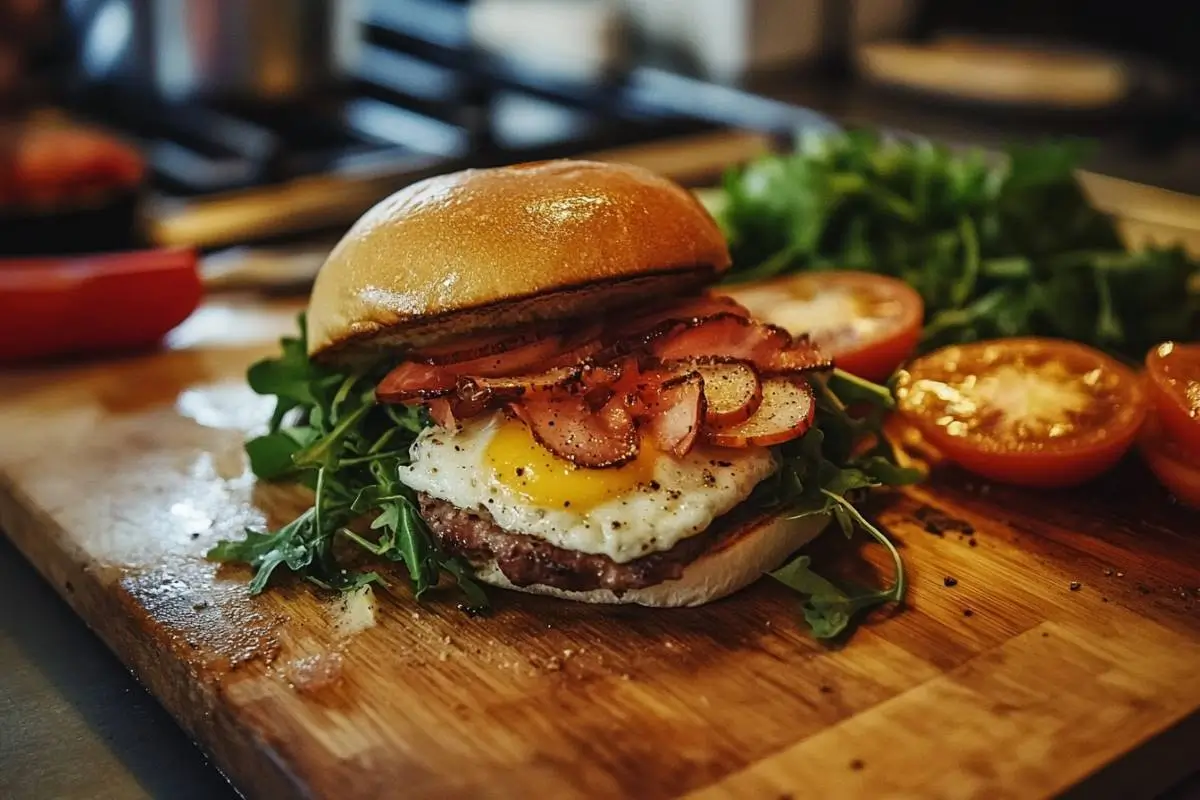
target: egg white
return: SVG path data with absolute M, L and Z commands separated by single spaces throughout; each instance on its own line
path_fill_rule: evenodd
M 777 469 L 776 457 L 767 448 L 713 449 L 698 445 L 681 460 L 666 454 L 658 456 L 654 465 L 655 484 L 642 484 L 629 493 L 606 500 L 583 513 L 573 513 L 569 508 L 537 506 L 500 481 L 484 455 L 503 418 L 499 413 L 470 420 L 456 432 L 434 427 L 423 431 L 410 448 L 411 464 L 400 468 L 399 479 L 408 486 L 466 510 L 486 510 L 498 526 L 508 531 L 536 536 L 564 549 L 606 556 L 621 564 L 651 553 L 668 550 L 684 538 L 702 532 L 716 519 L 747 499 L 754 487 Z

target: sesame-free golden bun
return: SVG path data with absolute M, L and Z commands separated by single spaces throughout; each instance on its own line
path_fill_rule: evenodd
M 311 295 L 308 314 L 309 354 L 321 361 L 355 361 L 386 349 L 416 346 L 484 330 L 543 320 L 568 319 L 693 291 L 712 281 L 731 263 L 720 228 L 690 192 L 661 176 L 636 166 L 584 161 L 558 160 L 491 169 L 468 170 L 419 181 L 375 205 L 344 235 L 319 271 Z

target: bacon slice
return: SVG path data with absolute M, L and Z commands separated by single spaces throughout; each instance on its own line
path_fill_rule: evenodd
M 639 451 L 639 439 L 632 415 L 618 411 L 621 406 L 619 402 L 612 408 L 607 403 L 600 413 L 594 413 L 583 396 L 554 393 L 541 393 L 511 404 L 510 408 L 529 428 L 535 439 L 550 452 L 581 467 L 590 468 L 602 468 L 618 466 L 634 459 Z
M 731 298 L 726 296 L 712 296 L 706 295 L 691 299 L 683 303 L 655 309 L 635 316 L 621 324 L 614 332 L 616 337 L 639 334 L 662 326 L 666 323 L 675 323 L 683 325 L 695 325 L 707 320 L 726 315 L 749 318 L 750 312 Z
M 651 344 L 651 353 L 665 361 L 718 357 L 750 361 L 756 363 L 771 352 L 785 349 L 792 344 L 790 334 L 780 328 L 759 324 L 747 319 L 733 316 L 724 316 L 693 327 L 678 331 Z
M 558 336 L 547 336 L 508 350 L 487 355 L 476 359 L 453 363 L 445 367 L 456 375 L 476 377 L 496 377 L 518 375 L 534 371 L 560 351 L 563 340 Z
M 699 372 L 692 372 L 685 375 L 670 379 L 658 388 L 649 409 L 648 431 L 659 449 L 681 457 L 691 450 L 700 435 L 705 414 L 705 381 Z
M 821 351 L 819 347 L 806 336 L 795 338 L 789 348 L 769 354 L 762 368 L 770 375 L 785 375 L 832 369 L 833 361 Z
M 533 392 L 564 388 L 581 379 L 582 367 L 557 367 L 540 373 L 527 375 L 523 374 L 506 377 L 487 377 L 463 376 L 459 381 L 459 391 L 465 395 L 477 397 L 482 395 L 494 399 L 514 399 Z
M 713 444 L 730 447 L 767 446 L 779 444 L 800 437 L 811 427 L 816 405 L 809 384 L 803 379 L 776 377 L 764 381 L 762 401 L 757 411 L 747 419 L 737 424 L 712 428 L 705 431 L 705 438 Z
M 756 322 L 750 319 L 727 315 L 707 321 L 697 326 L 676 331 L 652 343 L 650 350 L 656 356 L 666 361 L 706 358 L 748 361 L 767 374 L 797 373 L 831 367 L 831 362 L 807 339 L 794 340 L 788 332 L 776 326 Z
M 429 402 L 427 407 L 431 418 L 436 425 L 448 430 L 455 430 L 458 426 L 458 421 L 455 414 L 452 402 L 446 398 L 436 398 Z
M 410 355 L 408 359 L 432 365 L 447 365 L 475 360 L 491 355 L 502 353 L 530 343 L 540 338 L 538 331 L 531 329 L 516 331 L 507 331 L 479 334 L 445 343 L 422 348 Z
M 376 397 L 379 402 L 402 403 L 420 400 L 426 400 L 450 394 L 456 387 L 457 379 L 453 372 L 441 367 L 409 361 L 400 364 L 385 376 L 376 389 Z

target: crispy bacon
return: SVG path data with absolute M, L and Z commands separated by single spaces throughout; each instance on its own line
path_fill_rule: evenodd
M 783 328 L 733 316 L 723 316 L 674 333 L 652 343 L 650 347 L 652 354 L 666 361 L 708 358 L 748 361 L 767 374 L 796 373 L 831 367 L 831 362 L 806 338 L 795 340 Z
M 434 423 L 452 429 L 464 418 L 503 406 L 522 420 L 546 449 L 582 467 L 599 468 L 624 464 L 636 456 L 643 433 L 661 450 L 682 457 L 700 440 L 733 447 L 773 444 L 804 434 L 812 422 L 812 395 L 801 375 L 831 364 L 806 337 L 794 338 L 783 329 L 753 321 L 745 309 L 725 297 L 701 297 L 604 326 L 594 322 L 574 332 L 532 334 L 533 329 L 473 337 L 422 351 L 387 375 L 376 390 L 380 402 L 427 402 Z
M 808 337 L 795 338 L 789 348 L 769 354 L 763 366 L 764 371 L 771 375 L 785 375 L 832 369 L 833 361 L 822 352 Z
M 710 296 L 706 295 L 678 304 L 642 313 L 620 324 L 613 332 L 615 338 L 639 334 L 674 323 L 682 325 L 697 325 L 707 320 L 727 315 L 748 318 L 750 315 L 748 311 L 731 298 L 724 296 Z
M 476 359 L 449 364 L 444 367 L 459 376 L 484 377 L 498 377 L 516 375 L 537 371 L 544 363 L 558 353 L 563 342 L 560 336 L 547 336 L 504 351 L 490 354 Z
M 673 378 L 662 384 L 655 392 L 652 405 L 648 408 L 649 415 L 648 430 L 656 446 L 661 450 L 681 457 L 691 450 L 700 434 L 705 414 L 704 380 L 699 372 L 693 372 Z
M 610 410 L 608 403 L 599 413 L 592 412 L 583 396 L 552 393 L 542 393 L 512 404 L 510 408 L 529 428 L 535 439 L 549 451 L 581 467 L 602 468 L 618 466 L 634 459 L 639 451 L 639 437 L 632 416 L 619 410 L 620 403 Z
M 448 430 L 452 430 L 458 428 L 458 423 L 451 400 L 444 398 L 435 398 L 428 403 L 428 410 L 431 418 L 436 425 Z
M 441 367 L 409 361 L 400 364 L 385 376 L 376 389 L 376 397 L 379 402 L 402 403 L 420 400 L 426 400 L 446 395 L 454 391 L 457 381 L 455 374 Z
M 411 360 L 433 365 L 446 365 L 476 360 L 487 356 L 504 352 L 529 343 L 539 338 L 538 332 L 532 328 L 521 330 L 479 334 L 445 343 L 422 348 L 410 355 Z

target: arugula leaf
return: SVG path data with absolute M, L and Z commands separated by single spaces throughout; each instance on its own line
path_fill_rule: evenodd
M 303 449 L 303 445 L 292 431 L 276 431 L 249 440 L 245 445 L 252 472 L 258 477 L 267 480 L 275 480 L 283 477 L 294 471 L 293 456 Z
M 811 560 L 809 556 L 799 556 L 768 575 L 793 590 L 809 596 L 802 606 L 804 617 L 816 639 L 832 639 L 842 634 L 849 626 L 855 615 L 860 611 L 877 604 L 873 602 L 864 603 L 861 597 L 852 598 L 842 589 L 810 569 Z
M 735 263 L 724 280 L 736 282 L 806 270 L 857 268 L 898 277 L 910 283 L 926 301 L 926 327 L 919 349 L 1003 336 L 1040 335 L 1073 338 L 1122 356 L 1140 359 L 1156 341 L 1200 336 L 1200 264 L 1178 248 L 1153 247 L 1128 253 L 1112 220 L 1090 204 L 1074 174 L 1091 148 L 1084 142 L 1070 140 L 1009 148 L 1000 159 L 974 151 L 960 153 L 924 140 L 884 139 L 870 131 L 803 135 L 792 154 L 767 156 L 728 172 L 711 208 L 728 239 Z
M 782 463 L 775 480 L 763 484 L 757 501 L 783 510 L 792 519 L 821 515 L 831 517 L 849 538 L 857 528 L 865 531 L 887 548 L 893 559 L 896 580 L 891 587 L 874 591 L 864 590 L 849 594 L 815 573 L 807 556 L 800 556 L 772 573 L 773 577 L 809 597 L 803 605 L 804 616 L 816 638 L 829 639 L 844 633 L 858 614 L 879 604 L 903 602 L 907 583 L 902 558 L 885 533 L 860 514 L 849 499 L 881 486 L 900 486 L 918 481 L 921 473 L 898 466 L 890 445 L 877 428 L 883 411 L 893 404 L 889 391 L 851 376 L 840 376 L 835 372 L 823 380 L 812 380 L 818 403 L 817 425 L 800 439 L 778 448 Z M 851 417 L 844 408 L 851 396 L 855 403 L 872 404 L 877 412 L 862 420 Z M 867 452 L 854 454 L 865 435 L 876 437 L 877 445 Z M 847 393 L 841 397 L 834 388 Z
M 354 543 L 372 555 L 405 565 L 415 596 L 419 597 L 438 583 L 442 571 L 453 576 L 473 609 L 486 608 L 486 598 L 469 577 L 467 567 L 441 553 L 416 509 L 412 492 L 396 480 L 396 469 L 407 461 L 409 445 L 426 424 L 419 411 L 376 404 L 373 391 L 386 364 L 373 372 L 341 374 L 311 363 L 307 356 L 305 321 L 300 315 L 301 336 L 282 339 L 280 356 L 255 363 L 247 374 L 253 390 L 278 398 L 269 432 L 245 443 L 253 473 L 262 480 L 294 480 L 314 489 L 314 506 L 276 532 L 247 531 L 245 540 L 220 542 L 208 552 L 214 561 L 245 563 L 254 569 L 250 592 L 261 592 L 281 565 L 318 585 L 338 590 L 383 582 L 378 573 L 343 569 L 332 547 L 337 537 Z M 369 517 L 375 541 L 357 534 L 346 525 L 361 517 Z
M 246 529 L 246 538 L 240 541 L 222 540 L 207 552 L 206 557 L 213 561 L 244 563 L 256 569 L 248 587 L 251 594 L 258 594 L 265 588 L 274 570 L 282 564 L 294 571 L 300 571 L 311 563 L 313 551 L 312 540 L 316 534 L 313 523 L 316 509 L 310 509 L 296 519 L 274 532 L 258 532 Z
M 892 587 L 874 591 L 859 590 L 854 594 L 850 594 L 813 571 L 809 556 L 799 556 L 768 575 L 808 597 L 801 608 L 815 638 L 830 639 L 842 635 L 859 613 L 889 602 L 899 604 L 903 602 L 907 586 L 903 563 L 897 550 L 884 533 L 864 518 L 843 496 L 827 489 L 821 490 L 831 504 L 828 510 L 820 512 L 810 510 L 803 515 L 832 512 L 843 526 L 856 524 L 865 530 L 888 549 L 893 558 L 896 577 Z

